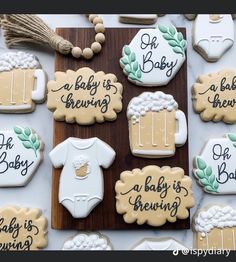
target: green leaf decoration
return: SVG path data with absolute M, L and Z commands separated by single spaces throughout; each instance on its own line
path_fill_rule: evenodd
M 18 139 L 22 142 L 23 146 L 27 149 L 31 149 L 34 151 L 36 158 L 37 156 L 37 152 L 40 148 L 41 143 L 38 137 L 30 128 L 26 127 L 27 128 L 18 127 L 14 127 L 14 131 L 17 135 Z
M 167 33 L 168 32 L 168 28 L 162 25 L 158 25 L 159 30 L 163 33 Z
M 120 63 L 123 68 L 124 72 L 128 75 L 128 79 L 135 81 L 142 82 L 141 80 L 142 74 L 140 68 L 139 70 L 139 65 L 137 60 L 136 62 L 136 56 L 134 52 L 132 52 L 128 45 L 124 46 L 123 51 L 124 54 L 122 58 L 120 59 Z
M 171 25 L 169 28 L 164 26 L 158 25 L 158 27 L 163 37 L 168 43 L 172 48 L 175 53 L 180 54 L 183 56 L 185 55 L 186 44 L 186 40 L 182 38 L 184 37 L 183 36 L 181 32 L 177 32 L 176 28 L 175 27 Z
M 234 143 L 233 146 L 236 147 L 236 143 Z
M 203 170 L 207 167 L 206 163 L 202 158 L 198 157 L 197 158 L 197 168 L 201 170 Z
M 212 167 L 207 165 L 207 164 L 201 157 L 197 157 L 195 162 L 196 168 L 193 173 L 198 180 L 199 184 L 203 186 L 205 191 L 209 193 L 218 193 L 219 184 L 218 183 L 214 174 L 213 173 Z
M 228 133 L 227 136 L 232 142 L 236 142 L 236 134 L 230 133 Z

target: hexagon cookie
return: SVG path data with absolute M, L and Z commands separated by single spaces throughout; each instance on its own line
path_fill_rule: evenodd
M 228 133 L 222 138 L 215 138 L 209 139 L 204 148 L 201 154 L 194 159 L 194 167 L 193 172 L 198 182 L 203 188 L 205 192 L 213 194 L 236 194 L 236 169 L 235 165 L 236 153 L 236 134 Z
M 127 76 L 129 81 L 130 81 L 137 85 L 144 86 L 158 86 L 167 85 L 174 77 L 181 67 L 185 60 L 186 41 L 183 37 L 182 33 L 177 31 L 177 30 L 173 25 L 169 26 L 158 25 L 157 28 L 148 28 L 139 30 L 138 32 L 132 40 L 129 45 L 124 45 L 122 53 L 122 57 L 120 60 L 120 64 L 123 69 L 123 71 Z

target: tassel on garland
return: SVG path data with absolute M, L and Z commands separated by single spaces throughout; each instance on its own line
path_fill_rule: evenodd
M 46 46 L 49 46 L 62 54 L 69 54 L 74 47 L 71 42 L 68 41 L 63 38 L 55 33 L 42 19 L 35 15 L 19 14 L 13 14 L 9 15 L 3 14 L 5 15 L 0 15 L 0 25 L 4 32 L 5 40 L 6 44 L 9 48 L 22 42 L 29 42 L 38 44 Z

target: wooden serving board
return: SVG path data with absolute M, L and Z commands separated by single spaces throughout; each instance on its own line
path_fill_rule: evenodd
M 68 69 L 76 70 L 81 67 L 87 66 L 91 68 L 95 71 L 103 71 L 106 73 L 114 73 L 123 85 L 123 111 L 119 113 L 116 121 L 99 124 L 95 124 L 91 126 L 80 126 L 77 124 L 68 124 L 64 122 L 58 122 L 54 121 L 54 147 L 69 137 L 89 138 L 94 136 L 99 138 L 109 144 L 116 152 L 116 158 L 111 167 L 107 170 L 103 170 L 104 180 L 104 200 L 84 219 L 74 219 L 67 210 L 58 201 L 58 196 L 59 182 L 61 169 L 53 169 L 52 176 L 52 228 L 57 229 L 97 230 L 114 229 L 153 229 L 155 228 L 147 225 L 127 224 L 123 221 L 123 216 L 116 212 L 115 203 L 115 192 L 114 187 L 116 182 L 119 178 L 122 171 L 131 170 L 134 168 L 142 168 L 147 165 L 155 165 L 162 166 L 167 165 L 173 167 L 177 166 L 182 167 L 187 175 L 189 170 L 188 159 L 188 141 L 184 146 L 177 148 L 175 156 L 163 159 L 148 159 L 135 157 L 131 154 L 129 146 L 128 127 L 128 122 L 126 116 L 127 105 L 131 99 L 145 91 L 153 91 L 160 90 L 173 95 L 179 105 L 179 109 L 185 112 L 187 118 L 187 62 L 185 62 L 180 70 L 175 77 L 167 86 L 163 87 L 149 88 L 137 86 L 129 82 L 123 73 L 119 63 L 123 46 L 129 43 L 140 28 L 108 28 L 106 31 L 106 41 L 100 54 L 95 56 L 92 60 L 88 61 L 81 59 L 75 59 L 70 56 L 64 56 L 56 53 L 55 71 L 65 71 Z M 94 40 L 94 29 L 57 28 L 57 33 L 66 39 L 68 39 L 76 46 L 85 47 L 90 45 Z M 187 229 L 191 226 L 189 218 L 184 220 L 178 220 L 174 223 L 168 223 L 156 229 Z M 186 36 L 185 28 L 181 28 L 180 31 Z

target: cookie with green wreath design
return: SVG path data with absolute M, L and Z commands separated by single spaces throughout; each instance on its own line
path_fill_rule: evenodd
M 120 59 L 120 64 L 129 81 L 130 81 L 137 85 L 144 86 L 160 86 L 167 85 L 171 79 L 173 79 L 176 74 L 179 70 L 184 62 L 186 57 L 185 54 L 187 43 L 182 33 L 177 31 L 177 29 L 172 25 L 166 26 L 158 24 L 156 28 L 148 28 L 139 30 L 130 43 L 124 46 L 122 52 L 122 56 Z
M 201 154 L 195 157 L 194 162 L 194 166 L 193 173 L 198 183 L 203 189 L 206 192 L 212 194 L 236 194 L 236 134 L 231 133 L 227 133 L 223 138 L 215 138 L 209 139 L 203 149 Z

